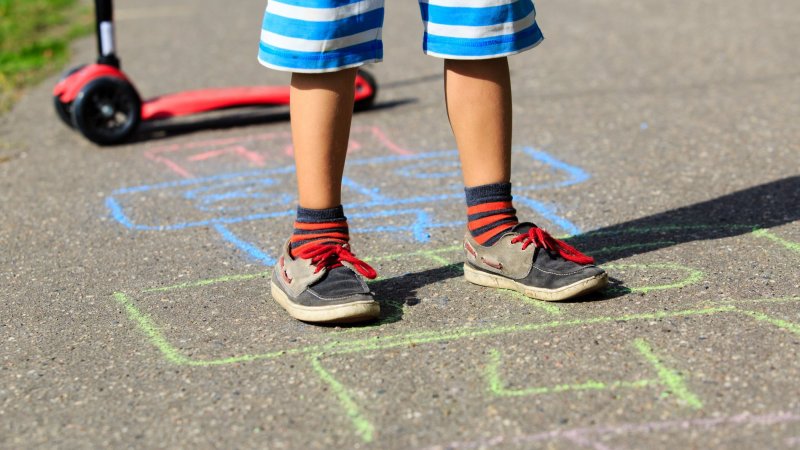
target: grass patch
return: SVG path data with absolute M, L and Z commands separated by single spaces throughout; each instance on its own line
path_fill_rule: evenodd
M 7 112 L 25 87 L 36 83 L 59 69 L 69 60 L 69 42 L 76 37 L 92 32 L 93 26 L 92 10 L 89 4 L 79 0 L 0 0 L 0 113 Z

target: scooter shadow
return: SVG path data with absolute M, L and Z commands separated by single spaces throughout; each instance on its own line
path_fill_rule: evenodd
M 265 107 L 254 106 L 245 108 L 237 107 L 235 114 L 228 110 L 217 110 L 198 115 L 142 123 L 138 131 L 125 143 L 137 143 L 160 140 L 207 130 L 223 130 L 233 128 L 287 122 L 291 118 L 287 107 Z M 417 102 L 416 98 L 402 99 L 377 103 L 365 110 L 356 112 L 356 114 L 364 114 L 369 112 L 390 109 Z

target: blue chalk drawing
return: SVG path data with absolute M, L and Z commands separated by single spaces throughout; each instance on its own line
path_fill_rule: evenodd
M 277 260 L 263 252 L 260 248 L 249 242 L 242 240 L 228 229 L 228 228 L 221 224 L 217 224 L 213 226 L 220 234 L 224 240 L 234 245 L 243 251 L 253 259 L 262 263 L 267 266 L 271 266 L 275 264 Z
M 430 169 L 430 165 L 424 162 L 408 165 L 405 167 L 395 170 L 395 173 L 408 178 L 427 179 L 435 179 L 457 177 L 460 175 L 460 165 L 458 161 L 447 161 L 437 165 L 436 169 L 453 168 L 457 170 L 441 171 L 432 172 L 427 169 Z
M 276 168 L 222 174 L 206 177 L 116 189 L 104 200 L 111 217 L 128 229 L 138 231 L 177 231 L 189 228 L 204 227 L 215 230 L 223 241 L 237 248 L 251 259 L 267 266 L 274 265 L 275 259 L 255 243 L 242 238 L 231 229 L 232 225 L 255 221 L 284 220 L 295 215 L 296 195 L 280 191 L 293 182 L 294 165 Z M 417 189 L 430 191 L 408 197 L 396 197 L 375 186 L 377 179 L 365 184 L 346 175 L 342 183 L 346 198 L 357 199 L 343 206 L 351 222 L 351 233 L 392 235 L 422 243 L 427 242 L 433 229 L 464 227 L 464 221 L 443 220 L 436 206 L 442 202 L 464 202 L 460 180 L 444 187 L 440 184 L 432 188 L 421 185 Z M 566 163 L 543 151 L 528 147 L 518 147 L 515 152 L 540 163 L 560 181 L 528 185 L 514 185 L 515 205 L 530 209 L 544 221 L 571 235 L 580 234 L 580 228 L 559 214 L 559 206 L 530 197 L 532 191 L 562 188 L 582 183 L 591 177 L 579 168 Z M 403 183 L 419 184 L 431 180 L 460 177 L 457 150 L 450 150 L 409 155 L 395 155 L 347 160 L 349 167 L 368 166 L 383 174 L 392 174 Z M 387 225 L 369 225 L 370 219 L 392 219 L 383 221 Z M 149 221 L 142 224 L 136 217 L 145 217 Z
M 224 182 L 217 185 L 205 186 L 187 191 L 183 194 L 184 198 L 197 201 L 197 208 L 202 211 L 233 211 L 238 210 L 242 207 L 235 205 L 226 205 L 225 202 L 247 199 L 260 199 L 259 205 L 266 207 L 274 205 L 291 203 L 295 196 L 286 193 L 278 194 L 263 192 L 260 188 L 277 186 L 278 181 L 270 178 L 263 178 L 254 181 L 246 182 L 238 181 Z

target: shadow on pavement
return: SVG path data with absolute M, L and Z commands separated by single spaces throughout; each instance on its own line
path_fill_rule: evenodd
M 151 122 L 143 122 L 136 134 L 125 143 L 133 143 L 157 140 L 207 130 L 218 130 L 255 125 L 260 125 L 288 121 L 290 117 L 287 107 L 254 107 L 244 109 L 238 107 L 236 113 L 229 110 L 214 111 L 195 116 Z M 355 112 L 359 114 L 379 110 L 390 109 L 416 102 L 418 99 L 411 98 L 377 103 L 366 110 Z
M 718 198 L 592 231 L 567 239 L 571 244 L 584 251 L 595 256 L 600 262 L 608 262 L 693 241 L 718 239 L 747 234 L 756 229 L 767 229 L 800 220 L 800 176 L 793 176 L 732 193 Z
M 378 280 L 370 283 L 370 287 L 380 303 L 381 313 L 377 321 L 360 324 L 344 325 L 344 327 L 355 328 L 374 326 L 397 322 L 402 320 L 404 308 L 408 306 L 413 306 L 419 304 L 421 300 L 417 295 L 417 291 L 422 287 L 449 279 L 456 278 L 463 275 L 462 265 L 457 263 L 413 273 L 408 273 L 400 276 Z
M 693 241 L 719 239 L 751 233 L 755 229 L 767 229 L 800 220 L 800 176 L 793 176 L 736 192 L 711 200 L 667 211 L 650 216 L 607 227 L 569 238 L 569 242 L 587 253 L 594 255 L 601 264 Z M 378 281 L 372 284 L 378 298 L 396 299 L 381 305 L 386 312 L 382 314 L 379 324 L 401 321 L 403 306 L 412 306 L 419 303 L 416 293 L 421 287 L 463 275 L 460 262 L 415 273 Z M 609 287 L 599 292 L 560 303 L 577 303 L 607 300 L 631 293 L 622 280 L 610 276 Z

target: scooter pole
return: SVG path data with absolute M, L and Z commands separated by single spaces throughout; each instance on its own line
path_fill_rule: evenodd
M 115 53 L 115 44 L 113 18 L 113 7 L 112 0 L 95 0 L 96 33 L 98 46 L 98 56 L 97 63 L 112 66 L 118 68 L 120 67 L 120 62 Z

